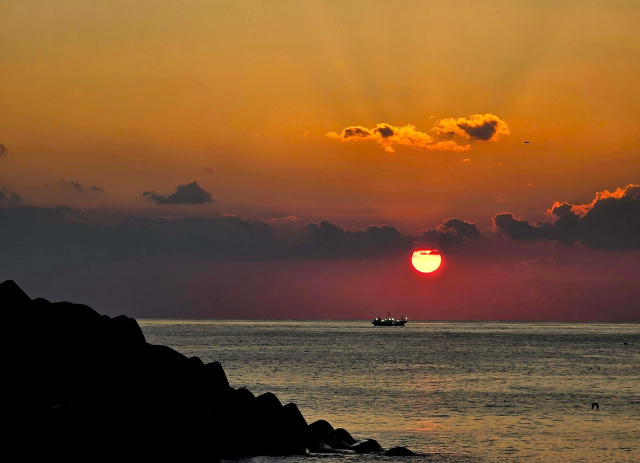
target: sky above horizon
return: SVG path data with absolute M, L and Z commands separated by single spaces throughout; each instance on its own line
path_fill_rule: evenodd
M 21 281 L 37 296 L 69 299 L 139 316 L 184 316 L 242 318 L 370 318 L 391 311 L 422 319 L 640 320 L 640 189 L 640 80 L 640 3 L 629 1 L 444 2 L 398 1 L 169 2 L 23 1 L 0 3 L 3 27 L 0 31 L 0 250 L 0 277 Z M 419 277 L 409 269 L 412 248 L 434 246 L 442 251 L 444 266 L 431 276 Z

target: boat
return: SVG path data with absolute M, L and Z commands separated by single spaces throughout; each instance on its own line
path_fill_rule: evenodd
M 382 318 L 378 317 L 374 319 L 371 323 L 375 326 L 403 326 L 407 323 L 408 319 L 402 315 L 399 319 L 392 318 L 389 311 L 387 318 Z

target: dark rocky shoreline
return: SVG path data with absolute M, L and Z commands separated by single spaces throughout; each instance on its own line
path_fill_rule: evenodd
M 205 364 L 197 357 L 187 357 L 168 347 L 148 344 L 136 320 L 123 315 L 113 318 L 99 314 L 86 305 L 29 298 L 12 280 L 0 283 L 0 304 L 4 318 L 5 352 L 8 365 L 8 423 L 11 429 L 7 442 L 19 450 L 24 459 L 52 457 L 89 461 L 103 458 L 217 461 L 221 458 L 235 458 L 262 455 L 303 455 L 311 453 L 383 453 L 384 449 L 374 440 L 357 441 L 344 429 L 334 429 L 328 421 L 320 420 L 309 424 L 294 403 L 283 405 L 272 392 L 256 396 L 245 388 L 234 389 L 230 386 L 222 366 L 217 362 Z M 406 456 L 414 454 L 401 446 L 386 451 L 385 455 Z

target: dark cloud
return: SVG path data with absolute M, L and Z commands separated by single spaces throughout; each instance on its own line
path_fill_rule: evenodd
M 443 223 L 438 226 L 438 230 L 444 232 L 457 234 L 459 236 L 465 238 L 478 238 L 481 234 L 476 224 L 467 221 L 463 221 L 459 219 L 452 218 L 444 220 Z
M 210 167 L 206 167 L 205 166 L 204 171 L 209 174 L 213 174 L 214 173 L 214 169 Z
M 467 139 L 472 139 L 486 141 L 496 141 L 502 135 L 506 135 L 510 134 L 508 125 L 498 117 L 492 114 L 475 114 L 465 118 L 451 118 L 440 120 L 437 125 L 433 130 L 439 134 L 452 135 L 457 135 Z
M 411 246 L 411 241 L 400 233 L 396 228 L 387 226 L 370 226 L 363 231 L 346 231 L 327 221 L 322 221 L 317 225 L 312 223 L 303 229 L 305 243 L 312 245 L 310 251 L 315 254 L 321 254 L 334 256 L 349 255 L 362 255 L 375 254 L 396 249 L 403 249 Z
M 396 228 L 385 226 L 373 226 L 361 231 L 346 231 L 328 222 L 307 225 L 294 234 L 275 236 L 270 225 L 260 221 L 252 221 L 233 216 L 214 218 L 193 217 L 165 218 L 131 217 L 115 223 L 112 216 L 102 218 L 93 213 L 70 209 L 64 205 L 53 209 L 28 206 L 16 206 L 0 210 L 0 273 L 10 276 L 15 269 L 35 271 L 88 263 L 136 260 L 142 258 L 170 258 L 175 261 L 183 258 L 191 262 L 248 261 L 341 257 L 374 257 L 398 250 L 410 249 L 412 241 L 402 236 Z
M 6 225 L 14 222 L 18 222 L 22 221 L 35 223 L 41 221 L 57 221 L 65 219 L 73 211 L 69 207 L 63 205 L 51 208 L 43 208 L 32 206 L 17 206 L 2 210 L 0 213 L 0 218 L 5 226 Z
M 177 187 L 175 192 L 169 195 L 160 195 L 153 191 L 145 191 L 142 195 L 151 201 L 161 205 L 178 204 L 189 204 L 193 205 L 200 204 L 212 203 L 213 201 L 211 193 L 207 192 L 200 187 L 196 181 L 185 185 L 180 185 Z
M 105 188 L 99 187 L 95 185 L 88 188 L 86 188 L 77 181 L 68 181 L 61 179 L 57 182 L 57 186 L 64 189 L 72 189 L 77 192 L 82 193 L 86 191 L 97 192 L 103 192 Z
M 478 126 L 475 126 L 467 124 L 458 124 L 458 127 L 465 131 L 469 135 L 474 138 L 486 141 L 492 138 L 496 132 L 497 122 L 495 121 L 488 121 L 483 124 Z
M 7 154 L 8 152 L 7 148 L 4 145 L 0 144 L 0 157 L 1 157 Z
M 152 255 L 161 255 L 175 253 L 187 255 L 193 254 L 214 260 L 243 260 L 250 259 L 261 260 L 284 254 L 282 243 L 272 236 L 272 229 L 267 223 L 246 220 L 233 216 L 224 216 L 219 218 L 186 217 L 173 219 L 159 218 L 130 218 L 122 222 L 121 229 L 148 242 L 145 249 Z
M 342 133 L 343 138 L 347 139 L 348 138 L 354 138 L 352 137 L 361 138 L 366 138 L 371 136 L 370 132 L 367 128 L 359 126 L 349 127 L 344 129 Z
M 43 267 L 53 268 L 85 263 L 135 259 L 146 257 L 176 257 L 190 255 L 192 260 L 199 259 L 215 261 L 234 260 L 255 260 L 288 257 L 290 253 L 286 245 L 272 236 L 271 227 L 265 223 L 245 220 L 235 217 L 208 218 L 188 217 L 174 219 L 148 218 L 129 218 L 114 224 L 112 219 L 102 220 L 87 213 L 62 206 L 54 208 L 43 208 L 27 206 L 18 206 L 0 210 L 0 270 L 9 275 L 12 268 L 32 267 L 36 271 Z
M 606 249 L 640 249 L 640 185 L 629 185 L 625 188 L 620 188 L 613 192 L 605 191 L 596 193 L 595 199 L 590 204 L 578 205 L 556 202 L 548 212 L 558 219 L 553 222 L 539 221 L 532 224 L 509 213 L 498 214 L 493 218 L 494 230 L 501 236 L 505 236 L 518 241 L 529 241 L 542 239 L 559 241 L 568 244 L 579 242 L 591 248 Z
M 446 219 L 435 229 L 422 233 L 421 241 L 427 242 L 435 244 L 439 247 L 456 246 L 463 245 L 466 239 L 476 239 L 480 237 L 481 233 L 476 224 L 455 218 Z
M 380 134 L 381 137 L 386 138 L 390 137 L 394 135 L 394 133 L 393 129 L 389 126 L 383 126 L 378 126 L 374 131 Z
M 310 223 L 307 227 L 311 240 L 320 244 L 327 244 L 340 242 L 347 235 L 346 231 L 327 221 L 322 221 L 318 225 Z
M 13 203 L 18 203 L 22 201 L 22 197 L 14 192 L 8 188 L 4 186 L 3 186 L 1 187 L 0 188 L 0 201 L 7 201 Z
M 84 190 L 84 189 L 79 183 L 74 181 L 70 181 L 69 184 L 71 187 L 80 192 L 83 192 Z
M 551 223 L 539 221 L 534 224 L 530 224 L 526 220 L 516 218 L 512 213 L 502 213 L 496 215 L 493 219 L 494 230 L 498 233 L 499 236 L 504 235 L 512 239 L 520 241 L 530 241 L 540 239 L 552 239 L 552 234 L 550 231 Z

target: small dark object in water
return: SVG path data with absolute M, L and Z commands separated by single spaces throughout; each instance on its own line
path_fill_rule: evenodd
M 624 346 L 628 346 L 630 345 L 626 342 L 624 342 Z
M 416 454 L 407 448 L 405 447 L 395 447 L 386 451 L 385 454 L 387 456 L 415 456 Z
M 407 323 L 408 319 L 403 315 L 400 319 L 396 319 L 391 316 L 389 311 L 387 318 L 383 319 L 379 317 L 375 318 L 371 323 L 375 326 L 403 326 Z
M 599 411 L 599 404 L 596 402 L 595 402 L 591 404 L 591 410 L 595 409 L 594 408 L 598 411 Z

